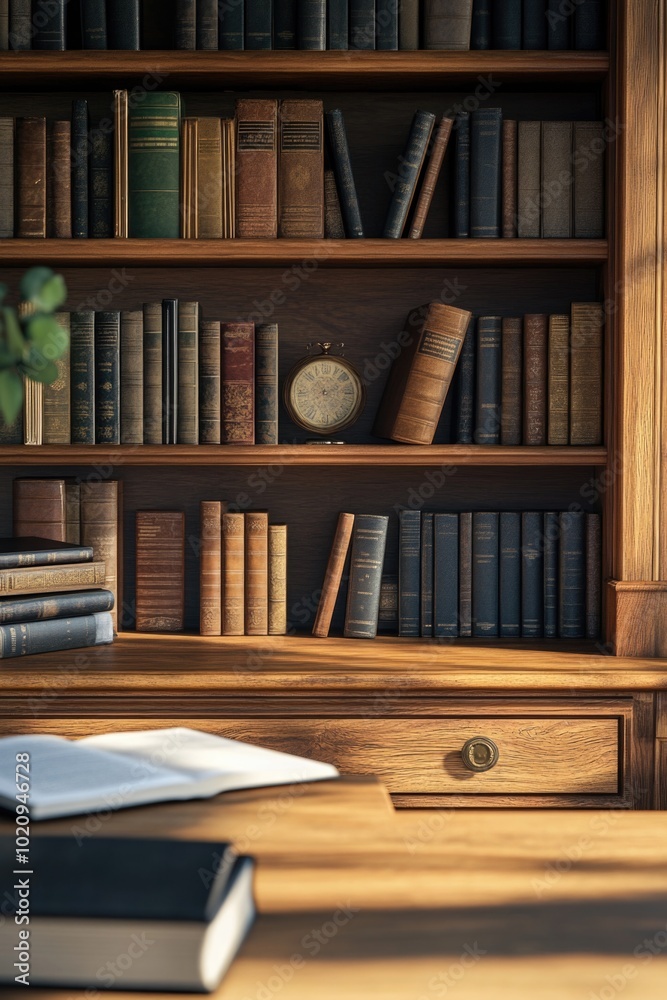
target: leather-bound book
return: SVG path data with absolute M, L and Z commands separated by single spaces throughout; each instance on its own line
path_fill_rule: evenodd
M 142 310 L 133 310 L 120 312 L 120 382 L 121 386 L 120 409 L 120 444 L 143 444 L 144 426 L 144 401 L 143 314 Z
M 280 113 L 279 206 L 279 236 L 290 238 L 324 238 L 324 176 L 323 153 L 323 104 L 320 100 L 290 99 L 281 102 Z
M 16 143 L 18 163 L 17 180 L 17 195 L 18 199 L 17 212 L 17 236 L 22 237 L 46 238 L 46 119 L 42 117 L 26 117 L 17 119 L 16 132 Z
M 109 0 L 107 8 L 107 24 L 108 44 L 110 49 L 115 50 L 138 51 L 140 47 L 140 0 Z
M 298 48 L 302 50 L 317 50 L 321 51 L 326 49 L 326 0 L 299 0 L 297 7 Z M 275 6 L 279 7 L 280 3 Z
M 180 95 L 174 92 L 153 91 L 145 94 L 142 101 L 133 105 L 129 112 L 128 166 L 129 202 L 129 236 L 139 238 L 177 238 L 180 234 L 180 120 L 181 111 Z
M 243 50 L 245 43 L 245 31 L 244 27 L 245 9 L 244 0 L 236 0 L 236 2 L 230 2 L 219 5 L 218 15 L 219 19 L 218 38 L 220 50 Z
M 517 173 L 518 169 L 517 160 L 518 124 L 516 120 L 504 119 L 502 125 L 502 238 L 513 238 L 517 236 Z
M 560 513 L 559 585 L 559 638 L 585 638 L 586 630 L 586 600 L 585 596 L 586 576 L 586 532 L 585 513 L 581 511 L 568 511 Z
M 526 314 L 524 318 L 524 386 L 523 441 L 525 445 L 539 446 L 547 444 L 547 367 L 548 345 L 548 316 L 541 314 Z
M 522 620 L 521 635 L 525 638 L 541 638 L 543 634 L 544 612 L 544 568 L 543 517 L 542 512 L 525 512 L 521 514 L 522 522 L 522 537 L 521 541 L 522 561 Z
M 171 298 L 162 300 L 162 444 L 176 444 L 178 439 L 178 401 L 179 381 L 178 364 L 179 360 L 178 343 L 178 300 Z
M 415 637 L 420 635 L 421 579 L 420 565 L 421 549 L 421 533 L 422 529 L 421 514 L 419 510 L 404 509 L 399 512 L 399 560 L 398 564 L 399 608 L 399 635 Z
M 25 377 L 24 382 L 24 444 L 34 446 L 43 445 L 43 399 L 44 385 Z
M 500 445 L 520 445 L 522 441 L 522 344 L 523 334 L 521 317 L 507 317 L 502 319 L 502 335 L 501 354 L 502 358 L 500 428 Z
M 548 340 L 548 373 L 547 396 L 548 413 L 547 428 L 547 444 L 552 445 L 567 445 L 569 441 L 569 410 L 570 380 L 569 376 L 570 348 L 569 315 L 551 315 L 549 319 Z
M 573 170 L 572 153 L 572 121 L 542 121 L 542 236 L 546 238 L 570 238 L 572 234 L 572 183 L 563 183 L 562 177 L 569 178 Z
M 499 635 L 504 638 L 519 637 L 521 633 L 521 521 L 519 512 L 500 512 L 499 517 Z
M 197 121 L 197 213 L 199 238 L 222 238 L 223 192 L 221 119 L 216 117 L 199 117 Z
M 95 318 L 95 443 L 111 445 L 120 443 L 120 313 L 116 311 L 97 311 Z
M 87 238 L 89 234 L 89 164 L 90 152 L 89 135 L 88 100 L 78 99 L 72 102 L 72 123 L 71 127 L 72 159 L 71 185 L 72 189 L 72 233 L 74 238 Z
M 602 443 L 602 370 L 604 313 L 603 306 L 598 303 L 573 303 L 571 307 L 570 414 L 570 445 L 598 445 Z
M 245 634 L 250 635 L 268 635 L 268 513 L 259 511 L 248 511 L 245 515 Z
M 50 384 L 43 386 L 43 444 L 71 444 L 71 399 L 70 370 L 70 350 L 69 345 L 62 355 L 54 361 L 57 371 L 57 378 Z M 70 326 L 70 313 L 56 313 L 55 318 L 63 331 L 69 334 Z
M 71 121 L 53 121 L 47 128 L 47 236 L 54 238 L 71 238 L 72 234 L 71 157 Z
M 220 334 L 221 326 L 219 321 L 202 319 L 200 325 L 199 358 L 199 440 L 201 444 L 221 444 L 221 408 L 220 404 L 221 392 L 221 363 Z
M 403 443 L 431 445 L 461 349 L 471 314 L 464 310 L 437 302 L 433 302 L 412 313 L 408 320 L 407 328 L 412 334 L 411 340 L 394 362 L 377 415 L 373 434 Z
M 430 151 L 408 235 L 412 239 L 421 238 L 435 189 L 451 134 L 455 119 L 443 117 L 439 123 L 430 146 Z
M 472 633 L 472 520 L 473 516 L 471 512 L 462 512 L 459 516 L 459 633 L 461 637 L 470 637 Z
M 279 408 L 278 387 L 278 323 L 264 323 L 256 325 L 255 338 L 255 444 L 276 445 L 278 441 L 278 412 Z
M 433 633 L 435 638 L 455 637 L 459 635 L 458 607 L 459 599 L 459 519 L 457 513 L 435 513 L 434 518 L 434 573 L 433 596 Z
M 128 90 L 113 90 L 113 111 L 114 133 L 113 151 L 114 203 L 114 237 L 128 238 L 129 233 L 129 186 L 128 171 L 129 161 L 128 157 L 129 135 L 128 108 Z
M 18 478 L 13 481 L 13 523 L 12 534 L 16 537 L 38 537 L 62 542 L 66 540 L 65 485 L 62 479 Z
M 349 26 L 348 5 L 347 0 L 328 0 L 327 11 L 327 47 L 331 50 L 348 50 Z
M 523 0 L 522 23 L 522 48 L 529 50 L 545 50 L 547 46 L 547 21 L 546 0 Z
M 477 326 L 475 431 L 474 439 L 477 444 L 488 446 L 500 444 L 501 422 L 502 365 L 501 343 L 502 319 L 497 316 L 478 317 Z
M 8 45 L 10 50 L 29 50 L 31 46 L 32 23 L 31 0 L 12 0 L 9 9 L 9 22 Z
M 458 364 L 455 372 L 456 386 L 456 398 L 454 432 L 455 444 L 472 444 L 474 439 L 476 366 L 476 355 L 477 321 L 475 317 L 471 317 L 465 336 Z
M 110 643 L 114 640 L 110 614 L 106 613 L 98 613 L 90 615 L 80 615 L 72 618 L 66 617 L 58 619 L 0 626 L 0 659 L 64 650 L 68 650 Z
M 237 201 L 236 233 L 239 238 L 273 238 L 277 236 L 277 131 L 278 101 L 269 99 L 241 99 L 236 104 L 237 124 Z
M 324 173 L 324 199 L 325 207 L 324 218 L 325 238 L 330 239 L 345 239 L 345 231 L 339 198 L 333 169 L 326 169 Z
M 0 624 L 5 625 L 52 619 L 69 618 L 82 615 L 108 612 L 113 605 L 113 598 L 109 591 L 92 589 L 87 591 L 62 593 L 57 595 L 48 593 L 41 596 L 32 596 L 3 600 L 0 605 Z
M 181 234 L 184 239 L 191 239 L 199 237 L 198 195 L 198 118 L 183 118 L 181 133 L 181 187 L 182 191 L 181 208 Z
M 273 0 L 245 0 L 245 48 L 251 50 L 270 50 L 272 46 Z
M 177 632 L 184 628 L 185 514 L 179 511 L 139 511 L 136 515 L 136 630 L 142 632 Z
M 282 635 L 287 634 L 287 524 L 275 524 L 268 527 L 268 635 Z
M 480 238 L 494 238 L 500 236 L 501 161 L 502 111 L 498 108 L 483 108 L 471 114 L 470 159 L 470 236 Z
M 69 543 L 79 545 L 81 541 L 81 526 L 80 503 L 81 485 L 79 481 L 73 477 L 66 477 L 64 481 L 65 483 L 65 489 L 66 541 Z
M 466 112 L 460 112 L 456 118 L 456 154 L 454 176 L 453 237 L 466 238 L 470 236 L 470 115 Z
M 574 50 L 601 50 L 605 48 L 604 16 L 603 11 L 603 0 L 581 0 L 574 9 Z
M 349 0 L 349 49 L 375 50 L 376 0 Z
M 105 568 L 104 563 L 97 561 L 81 563 L 0 570 L 0 598 L 17 595 L 56 593 L 89 589 L 96 589 L 104 585 Z
M 516 50 L 521 49 L 522 37 L 522 0 L 493 0 L 493 49 L 509 49 Z
M 297 41 L 297 0 L 282 0 L 274 6 L 273 47 L 277 50 L 293 50 L 298 48 Z
M 396 575 L 383 573 L 381 582 L 380 601 L 378 616 L 378 634 L 396 635 L 398 628 L 398 584 Z
M 81 544 L 93 547 L 94 559 L 102 561 L 105 567 L 104 579 L 101 585 L 114 595 L 114 608 L 112 612 L 114 628 L 118 628 L 119 617 L 122 613 L 123 601 L 122 575 L 123 567 L 123 528 L 122 481 L 109 479 L 100 481 L 83 481 L 80 485 Z M 168 586 L 166 578 L 163 582 Z
M 573 164 L 574 168 L 573 217 L 573 235 L 578 238 L 601 239 L 605 236 L 604 203 L 605 177 L 605 145 L 603 134 L 603 122 L 573 122 Z
M 218 0 L 195 0 L 196 12 L 196 50 L 218 51 Z
M 541 132 L 542 123 L 538 121 L 520 121 L 518 125 L 517 184 L 517 230 L 519 238 L 538 238 L 541 234 Z
M 71 421 L 71 444 L 95 444 L 95 313 L 91 310 L 83 310 L 70 313 L 70 337 Z
M 222 139 L 222 165 L 223 187 L 223 238 L 234 238 L 236 234 L 236 144 L 235 130 L 236 124 L 234 119 L 222 119 L 221 123 Z
M 420 576 L 421 580 L 420 589 L 420 636 L 425 637 L 433 637 L 434 629 L 434 515 L 428 511 L 421 514 L 421 531 Z
M 397 239 L 402 236 L 405 225 L 425 159 L 436 117 L 432 112 L 417 111 L 413 119 L 406 147 L 399 162 L 399 168 L 392 199 L 389 206 L 383 232 L 383 237 Z
M 375 638 L 377 631 L 382 573 L 388 526 L 388 516 L 361 514 L 356 516 L 353 530 L 350 565 L 350 574 L 345 619 L 344 634 L 345 638 Z
M 601 518 L 599 514 L 591 513 L 586 513 L 586 584 L 585 607 L 586 639 L 596 639 L 600 635 L 601 623 Z
M 176 0 L 175 20 L 174 24 L 175 32 L 175 48 L 178 50 L 195 51 L 196 47 L 196 0 Z
M 420 49 L 420 7 L 419 0 L 403 0 L 398 6 L 399 20 L 399 49 L 413 51 Z
M 399 3 L 395 0 L 376 0 L 376 50 L 397 51 L 399 46 Z
M 342 579 L 353 530 L 355 515 L 348 513 L 340 513 L 338 519 L 333 541 L 328 560 L 312 633 L 315 636 L 324 638 L 328 636 L 335 607 Z
M 499 633 L 499 514 L 495 512 L 474 512 L 472 518 L 472 637 L 497 637 Z
M 10 117 L 0 117 L 0 238 L 10 238 L 14 236 L 14 181 L 15 169 L 14 158 L 15 154 L 14 119 Z
M 91 153 L 90 151 L 89 236 L 96 238 L 110 238 L 113 234 L 113 211 L 114 199 L 113 188 L 114 184 L 113 171 L 113 144 L 111 135 L 101 128 L 91 130 L 90 137 Z
M 345 231 L 347 238 L 363 238 L 364 233 L 351 162 L 343 114 L 339 108 L 325 112 L 325 118 L 332 164 L 339 196 Z
M 572 18 L 563 9 L 562 0 L 547 0 L 547 49 L 555 51 L 567 50 L 571 48 L 570 37 L 570 31 Z
M 254 323 L 221 323 L 222 355 L 221 439 L 221 443 L 226 444 L 249 445 L 254 444 L 255 420 L 254 382 L 255 376 L 254 340 L 255 334 Z
M 222 635 L 243 635 L 245 628 L 245 514 L 234 512 L 222 514 L 223 552 L 222 569 L 223 573 L 222 590 Z
M 558 573 L 560 528 L 559 521 L 559 513 L 551 511 L 544 512 L 544 638 L 556 638 L 558 634 Z
M 195 445 L 199 443 L 199 366 L 198 362 L 199 344 L 199 303 L 179 301 L 178 306 L 178 395 L 176 443 L 181 444 Z
M 424 49 L 431 50 L 451 50 L 460 51 L 470 49 L 473 1 L 469 0 L 424 0 Z
M 200 501 L 200 635 L 222 635 L 222 522 L 223 504 L 219 501 Z
M 492 31 L 493 23 L 492 12 L 493 0 L 474 0 L 471 28 L 471 49 L 476 50 L 486 50 L 492 48 Z
M 143 444 L 162 445 L 162 303 L 144 303 L 143 310 Z
M 32 17 L 34 29 L 31 47 L 36 50 L 61 51 L 66 50 L 66 29 L 65 20 L 66 0 L 33 0 Z
M 80 0 L 81 17 L 82 48 L 90 50 L 106 50 L 108 46 L 107 41 L 106 0 Z

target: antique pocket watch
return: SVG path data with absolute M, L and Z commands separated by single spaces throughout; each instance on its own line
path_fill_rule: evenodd
M 361 376 L 350 362 L 343 356 L 330 354 L 332 346 L 341 347 L 345 345 L 322 342 L 315 345 L 321 348 L 321 354 L 307 356 L 296 363 L 287 376 L 283 388 L 283 402 L 292 421 L 308 432 L 326 435 L 334 434 L 350 426 L 359 418 L 365 403 L 365 390 Z

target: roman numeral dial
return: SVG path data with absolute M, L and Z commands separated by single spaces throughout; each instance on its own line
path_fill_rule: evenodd
M 288 376 L 283 391 L 284 402 L 293 421 L 307 431 L 325 434 L 333 433 L 351 425 L 359 416 L 363 408 L 365 395 L 363 384 L 359 375 L 347 359 L 329 354 L 327 349 L 319 356 L 305 358 L 294 367 Z

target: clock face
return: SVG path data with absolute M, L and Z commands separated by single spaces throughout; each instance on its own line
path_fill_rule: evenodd
M 306 430 L 327 434 L 348 426 L 357 419 L 363 405 L 363 387 L 358 375 L 336 356 L 322 355 L 308 361 L 294 373 L 287 386 L 286 401 L 292 419 Z

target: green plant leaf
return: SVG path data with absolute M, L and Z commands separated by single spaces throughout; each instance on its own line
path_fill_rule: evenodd
M 2 314 L 6 346 L 13 359 L 14 364 L 22 359 L 28 347 L 27 343 L 24 337 L 18 318 L 14 309 L 10 307 L 2 307 Z
M 34 301 L 39 295 L 43 287 L 50 279 L 53 275 L 53 271 L 49 268 L 43 267 L 33 267 L 27 271 L 21 280 L 20 285 L 20 292 L 22 297 L 29 301 Z
M 23 402 L 23 382 L 15 368 L 8 368 L 0 371 L 0 413 L 6 425 L 11 426 L 17 418 Z
M 52 275 L 41 287 L 38 292 L 30 300 L 34 306 L 36 312 L 51 313 L 61 306 L 66 301 L 67 295 L 66 286 L 62 275 Z
M 31 347 L 35 348 L 47 360 L 54 360 L 60 357 L 66 349 L 69 341 L 68 334 L 53 317 L 42 314 L 38 314 L 26 320 L 26 327 Z
M 42 356 L 33 357 L 31 353 L 31 358 L 18 365 L 18 369 L 33 381 L 45 384 L 51 384 L 58 376 L 58 371 L 55 365 L 52 361 L 45 360 Z

